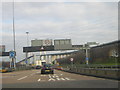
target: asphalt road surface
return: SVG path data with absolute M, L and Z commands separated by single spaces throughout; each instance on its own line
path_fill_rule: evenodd
M 2 73 L 2 77 L 1 75 L 0 77 L 2 80 L 2 88 L 118 88 L 118 81 L 116 80 L 100 78 L 88 76 L 82 75 L 71 73 L 66 72 L 57 70 L 56 69 L 54 74 L 41 74 L 40 70 L 27 70 L 25 71 L 19 71 L 6 73 Z

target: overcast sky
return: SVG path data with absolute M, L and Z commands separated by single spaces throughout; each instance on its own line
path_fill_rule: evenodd
M 92 42 L 105 43 L 117 40 L 118 38 L 118 3 L 116 2 L 55 2 L 57 3 L 51 2 L 16 2 L 14 7 L 15 11 L 14 10 L 15 20 L 16 41 L 16 47 L 17 53 L 20 53 L 21 55 L 18 55 L 19 59 L 24 58 L 20 56 L 22 56 L 22 48 L 27 45 L 27 38 L 26 31 L 30 32 L 29 33 L 29 41 L 33 39 L 72 39 L 72 44 L 84 44 L 88 42 Z M 7 2 L 2 4 L 2 22 L 1 21 L 0 23 L 2 23 L 2 45 L 6 45 L 6 51 L 9 51 L 13 49 L 12 25 L 12 16 L 13 18 L 12 9 L 12 3 Z

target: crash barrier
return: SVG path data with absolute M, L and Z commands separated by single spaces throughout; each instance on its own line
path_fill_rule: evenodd
M 76 67 L 72 68 L 66 67 L 68 68 L 63 68 L 63 71 L 67 71 L 68 72 L 80 74 L 94 76 L 101 77 L 105 78 L 114 79 L 120 80 L 120 70 L 118 69 L 100 69 L 96 68 L 98 69 L 94 68 L 80 68 Z
M 34 68 L 30 66 L 23 66 L 21 67 L 17 67 L 15 71 L 28 70 L 30 70 Z

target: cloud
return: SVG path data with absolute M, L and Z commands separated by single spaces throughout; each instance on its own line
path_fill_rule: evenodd
M 22 54 L 22 47 L 26 46 L 26 31 L 30 32 L 29 33 L 29 40 L 37 38 L 40 39 L 44 39 L 48 38 L 53 39 L 67 38 L 71 38 L 74 45 L 75 44 L 83 44 L 89 41 L 95 41 L 101 43 L 105 42 L 109 42 L 117 39 L 118 38 L 117 33 L 118 35 L 118 4 L 114 2 L 110 3 L 110 2 L 83 2 L 76 3 L 70 2 L 64 2 L 48 3 L 44 2 L 40 3 L 36 2 L 32 3 L 28 2 L 24 3 L 20 2 L 16 2 L 18 3 L 15 3 L 15 21 L 16 39 L 16 43 L 17 51 L 21 52 Z M 12 36 L 12 3 L 3 3 L 3 7 L 2 11 L 3 19 L 2 24 L 3 22 L 3 34 L 2 32 L 3 40 L 3 44 L 7 45 L 7 48 L 9 51 L 12 47 L 12 41 L 13 43 Z

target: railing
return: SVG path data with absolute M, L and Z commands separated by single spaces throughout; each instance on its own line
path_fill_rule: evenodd
M 17 69 L 15 71 L 28 70 L 34 69 L 34 67 L 30 66 L 20 66 L 15 68 Z
M 81 74 L 94 76 L 107 78 L 120 80 L 120 66 L 118 65 L 111 65 L 113 66 L 109 65 L 91 65 L 85 66 L 87 65 L 84 65 L 80 66 L 76 66 L 70 67 L 72 66 L 63 67 L 63 71 L 65 71 L 75 73 Z
M 72 68 L 72 67 L 83 68 L 93 68 L 100 69 L 98 68 L 105 69 L 116 69 L 114 68 L 119 69 L 120 67 L 120 65 L 101 65 L 93 64 L 95 65 L 92 64 L 90 65 L 63 65 L 63 67 L 67 67 Z

